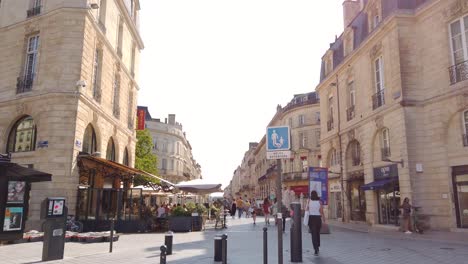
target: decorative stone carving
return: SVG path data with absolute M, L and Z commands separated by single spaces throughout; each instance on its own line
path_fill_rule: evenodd
M 463 14 L 467 12 L 468 12 L 468 0 L 455 0 L 453 4 L 451 5 L 446 9 L 445 9 L 443 13 L 446 20 L 451 20 L 455 18 L 459 17 Z
M 381 52 L 382 48 L 382 44 L 380 42 L 378 43 L 371 48 L 370 53 L 370 57 L 373 58 L 377 57 L 377 55 Z
M 24 27 L 25 33 L 25 35 L 29 35 L 39 31 L 39 27 L 38 24 L 40 23 L 27 23 L 27 25 L 26 23 Z
M 26 111 L 25 104 L 23 103 L 18 103 L 16 107 L 17 115 L 23 115 L 26 113 L 25 109 Z
M 384 126 L 383 122 L 383 118 L 380 116 L 378 117 L 376 117 L 375 122 L 377 129 L 382 129 Z

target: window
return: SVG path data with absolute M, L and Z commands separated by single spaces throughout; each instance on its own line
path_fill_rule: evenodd
M 130 70 L 132 78 L 133 77 L 135 77 L 135 59 L 136 47 L 135 43 L 132 44 L 131 57 L 131 63 L 130 68 L 131 66 Z
M 327 127 L 327 131 L 329 131 L 333 129 L 334 128 L 333 119 L 333 96 L 330 95 L 328 101 L 328 116 Z
M 129 157 L 128 150 L 129 149 L 125 148 L 123 159 L 123 163 L 121 164 L 128 166 L 129 166 Z
M 288 120 L 289 127 L 292 128 L 293 124 L 293 120 L 294 119 L 290 118 Z
M 96 136 L 93 126 L 91 124 L 87 126 L 87 127 L 84 134 L 83 141 L 82 145 L 83 145 L 82 151 L 87 153 L 91 154 L 97 151 Z
M 127 116 L 128 124 L 128 128 L 132 130 L 134 127 L 135 120 L 134 119 L 134 110 L 133 105 L 134 97 L 132 89 L 132 87 L 130 87 L 130 89 L 128 97 L 128 111 Z
M 168 143 L 167 142 L 163 142 L 162 145 L 162 150 L 165 154 L 168 150 L 167 149 L 168 145 L 167 147 Z
M 388 128 L 384 128 L 381 133 L 382 154 L 382 159 L 384 159 L 389 158 L 391 154 L 390 151 L 390 143 L 389 130 Z
M 116 161 L 115 152 L 115 146 L 114 142 L 112 138 L 110 138 L 107 146 L 106 153 L 106 158 L 107 160 Z
M 97 20 L 98 20 L 101 30 L 105 32 L 106 29 L 105 28 L 106 12 L 107 0 L 100 0 L 100 4 L 98 14 Z
M 464 130 L 463 139 L 463 144 L 465 147 L 468 146 L 468 110 L 463 113 L 463 126 Z
M 300 126 L 301 126 L 305 124 L 305 116 L 301 114 L 301 115 L 298 116 L 299 127 Z
M 96 101 L 100 102 L 101 98 L 100 79 L 101 73 L 102 51 L 98 49 L 97 49 L 95 51 L 94 57 L 92 82 L 93 88 L 92 86 L 93 92 L 93 97 Z
M 113 113 L 116 118 L 119 118 L 120 116 L 120 108 L 119 104 L 120 98 L 120 78 L 119 74 L 115 74 L 113 88 L 113 96 L 112 101 L 113 109 Z
M 31 0 L 30 4 L 31 8 L 28 10 L 27 11 L 27 16 L 28 18 L 34 16 L 39 15 L 41 13 L 41 9 L 42 1 L 40 0 Z
M 174 170 L 174 161 L 172 158 L 170 161 L 170 167 L 169 168 L 170 170 Z
M 348 104 L 347 115 L 347 119 L 348 121 L 354 118 L 355 114 L 355 93 L 354 82 L 350 82 L 348 85 Z
M 23 93 L 21 92 L 31 91 L 36 71 L 39 43 L 39 35 L 35 35 L 30 37 L 29 36 L 26 51 L 26 59 L 23 72 L 22 78 L 18 78 L 17 89 L 17 93 Z
M 337 152 L 336 149 L 332 149 L 330 152 L 330 166 L 340 165 L 339 156 Z
M 372 98 L 373 104 L 373 109 L 375 109 L 385 104 L 384 95 L 384 77 L 383 60 L 381 56 L 374 61 L 375 81 L 375 93 Z
M 118 35 L 117 44 L 117 53 L 121 59 L 122 57 L 122 51 L 123 33 L 123 19 L 124 18 L 120 17 L 118 26 L 118 30 L 117 37 Z
M 162 159 L 162 170 L 166 170 L 167 168 L 167 159 Z
M 153 139 L 153 149 L 158 150 L 158 146 L 157 141 L 156 139 Z
M 306 148 L 307 146 L 307 134 L 304 132 L 300 132 L 299 135 L 299 148 Z
M 316 112 L 316 119 L 318 124 L 320 124 L 320 112 Z
M 351 155 L 352 163 L 353 166 L 357 166 L 361 165 L 361 159 L 360 146 L 359 142 L 355 141 L 353 141 L 350 146 Z
M 458 64 L 467 60 L 468 58 L 468 49 L 467 45 L 468 29 L 468 16 L 461 18 L 450 24 L 450 28 L 452 55 L 452 61 L 454 65 Z
M 316 143 L 316 147 L 320 147 L 320 135 L 321 137 L 320 133 L 321 134 L 320 130 L 316 130 L 315 133 Z
M 7 152 L 15 152 L 30 151 L 35 150 L 36 140 L 36 127 L 33 118 L 29 116 L 26 116 L 17 121 L 10 132 L 8 139 Z M 25 133 L 32 136 L 27 140 L 22 139 L 21 135 Z

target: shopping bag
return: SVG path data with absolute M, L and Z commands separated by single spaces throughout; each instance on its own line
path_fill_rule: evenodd
M 309 211 L 305 211 L 304 216 L 303 224 L 306 226 L 308 226 L 309 216 Z
M 324 223 L 322 223 L 321 227 L 320 234 L 330 234 L 330 228 L 328 224 Z

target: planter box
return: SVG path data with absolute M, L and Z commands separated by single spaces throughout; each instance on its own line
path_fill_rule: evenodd
M 175 232 L 188 232 L 192 230 L 192 218 L 191 216 L 185 217 L 187 216 L 178 216 L 176 217 L 170 217 L 169 220 L 169 230 Z

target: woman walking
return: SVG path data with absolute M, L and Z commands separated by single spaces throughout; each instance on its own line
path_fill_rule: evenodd
M 233 199 L 231 207 L 231 215 L 233 219 L 235 218 L 236 210 L 237 208 L 235 199 Z
M 256 211 L 257 207 L 256 202 L 253 198 L 251 201 L 251 205 L 249 210 L 253 219 L 253 224 L 256 225 L 256 213 L 257 215 Z
M 310 197 L 307 207 L 309 215 L 308 225 L 311 232 L 312 239 L 312 243 L 314 248 L 314 256 L 318 256 L 320 244 L 320 232 L 322 221 L 325 223 L 325 219 L 323 211 L 323 206 L 318 195 L 316 191 L 312 191 Z
M 403 231 L 407 234 L 411 234 L 411 221 L 410 216 L 411 218 L 411 205 L 409 202 L 409 198 L 406 197 L 400 207 L 402 209 L 403 221 Z
M 263 204 L 263 208 L 265 219 L 265 225 L 270 224 L 269 222 L 270 214 L 270 207 L 271 205 L 267 196 L 264 200 Z

